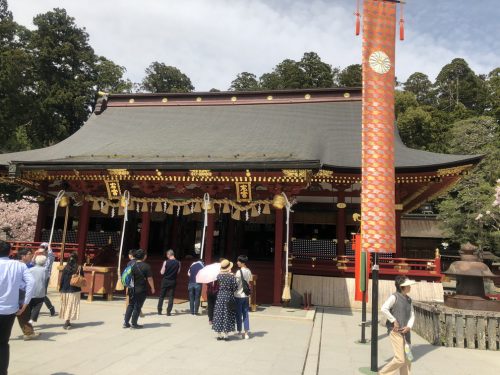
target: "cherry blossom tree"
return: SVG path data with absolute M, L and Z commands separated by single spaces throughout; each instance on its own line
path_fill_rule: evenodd
M 0 195 L 0 236 L 4 237 L 6 240 L 21 241 L 33 241 L 35 232 L 38 210 L 38 205 L 32 197 L 23 197 L 23 199 L 13 202 L 6 201 L 3 196 Z

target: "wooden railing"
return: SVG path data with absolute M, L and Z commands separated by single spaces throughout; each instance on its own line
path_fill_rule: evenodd
M 326 275 L 330 274 L 333 276 L 338 275 L 349 276 L 354 275 L 355 269 L 355 257 L 345 255 L 337 257 L 325 258 L 324 254 L 308 254 L 308 258 L 301 254 L 296 257 L 292 254 L 289 263 L 293 273 L 300 273 Z M 439 256 L 435 258 L 429 259 L 394 258 L 379 256 L 378 261 L 380 271 L 380 275 L 394 276 L 397 275 L 406 275 L 409 277 L 423 278 L 438 281 L 442 279 L 441 268 L 441 260 Z
M 11 246 L 11 256 L 15 256 L 20 249 L 24 248 L 28 248 L 35 251 L 39 248 L 42 242 L 15 241 L 8 241 Z M 64 260 L 67 260 L 72 252 L 78 251 L 78 243 L 65 243 L 64 248 Z M 87 244 L 85 250 L 84 254 L 84 258 L 92 260 L 94 258 L 97 248 L 94 244 Z M 57 262 L 60 258 L 60 254 L 62 247 L 62 243 L 57 243 L 53 242 L 54 243 L 50 244 Z

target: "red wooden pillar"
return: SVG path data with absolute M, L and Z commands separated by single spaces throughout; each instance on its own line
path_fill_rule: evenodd
M 149 241 L 150 223 L 150 214 L 149 210 L 145 212 L 142 212 L 141 228 L 140 237 L 140 248 L 147 252 L 148 250 Z
M 82 206 L 79 207 L 79 216 L 77 236 L 78 250 L 78 258 L 80 263 L 84 261 L 87 238 L 89 225 L 90 209 L 90 202 L 85 200 L 84 199 Z
M 205 264 L 209 264 L 212 263 L 213 248 L 214 238 L 215 214 L 208 214 L 208 219 L 207 223 L 205 243 L 204 256 L 204 260 Z
M 42 240 L 42 231 L 45 226 L 47 218 L 49 205 L 47 201 L 41 201 L 43 202 L 39 202 L 39 205 L 36 225 L 34 237 L 33 241 L 37 242 L 41 242 Z
M 339 191 L 337 207 L 337 223 L 336 227 L 337 247 L 337 256 L 345 255 L 345 245 L 346 233 L 345 214 L 345 210 L 346 206 L 345 202 L 344 193 L 343 191 Z
M 396 244 L 396 253 L 394 257 L 399 258 L 403 257 L 402 245 L 401 232 L 401 225 L 402 209 L 402 205 L 396 203 L 395 220 Z
M 275 250 L 274 267 L 274 280 L 273 305 L 281 305 L 282 283 L 282 265 L 283 243 L 283 210 L 275 209 L 275 245 L 274 252 Z

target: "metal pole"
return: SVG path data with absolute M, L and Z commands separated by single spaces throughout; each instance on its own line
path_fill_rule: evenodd
M 378 279 L 379 267 L 377 263 L 377 253 L 374 253 L 374 264 L 372 270 L 372 311 L 371 334 L 371 371 L 376 372 L 378 371 Z
M 69 203 L 65 208 L 65 214 L 64 225 L 63 230 L 61 247 L 60 256 L 60 265 L 62 265 L 64 261 L 65 244 L 67 232 L 67 228 L 69 213 Z
M 361 338 L 360 343 L 364 343 L 368 342 L 366 340 L 365 330 L 366 326 L 366 290 L 364 290 L 362 294 L 362 322 L 361 326 L 362 326 L 361 334 Z

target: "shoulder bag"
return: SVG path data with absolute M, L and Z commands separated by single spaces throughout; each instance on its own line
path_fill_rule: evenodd
M 81 275 L 82 271 L 82 270 L 81 266 L 79 266 L 75 274 L 72 275 L 70 281 L 70 285 L 74 287 L 80 287 L 78 288 L 85 287 L 86 285 L 86 281 L 85 277 Z

